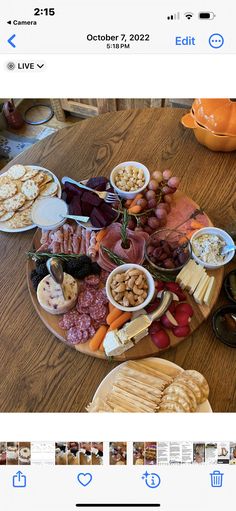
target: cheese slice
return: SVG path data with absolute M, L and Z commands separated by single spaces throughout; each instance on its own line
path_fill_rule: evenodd
M 206 291 L 204 295 L 204 296 L 203 300 L 206 305 L 210 306 L 211 301 L 214 293 L 215 287 L 215 285 L 216 281 L 214 276 L 210 277 Z
M 193 294 L 203 275 L 206 274 L 206 271 L 203 266 L 197 265 L 196 263 L 196 266 L 192 273 L 192 277 L 188 283 L 187 282 L 186 289 L 190 292 L 188 293 Z
M 206 274 L 204 274 L 201 279 L 195 291 L 194 292 L 193 296 L 195 300 L 198 304 L 203 304 L 203 300 L 206 290 L 207 289 L 210 277 Z
M 179 283 L 184 279 L 185 275 L 187 275 L 194 265 L 194 261 L 192 260 L 191 260 L 186 264 L 188 265 L 185 265 L 177 276 L 176 278 L 176 282 Z
M 180 285 L 180 286 L 183 290 L 191 280 L 195 267 L 196 263 L 193 261 L 189 261 L 188 266 L 187 264 L 186 271 L 181 275 L 182 276 L 178 275 L 179 279 L 178 282 L 176 278 L 176 280 Z

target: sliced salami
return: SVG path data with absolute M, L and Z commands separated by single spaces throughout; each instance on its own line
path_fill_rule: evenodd
M 62 319 L 59 323 L 59 326 L 63 329 L 68 330 L 72 327 L 76 325 L 76 321 L 80 316 L 77 310 L 72 310 L 65 314 L 64 314 Z
M 89 334 L 88 330 L 84 330 L 82 334 L 82 341 L 80 342 L 85 343 L 89 338 Z
M 88 330 L 89 336 L 90 338 L 93 337 L 96 331 L 95 327 L 92 325 L 91 325 Z
M 100 280 L 105 284 L 107 279 L 109 275 L 109 272 L 106 271 L 102 269 L 100 275 Z
M 87 330 L 91 325 L 91 317 L 87 314 L 81 314 L 76 320 L 75 326 L 82 330 L 83 331 Z
M 98 287 L 100 283 L 100 277 L 97 275 L 90 275 L 86 277 L 85 278 L 84 280 L 87 285 L 90 286 L 97 288 L 98 288 Z
M 98 322 L 103 318 L 106 316 L 106 312 L 107 312 L 106 306 L 102 303 L 97 303 L 89 310 L 91 318 Z
M 77 327 L 73 327 L 69 329 L 67 333 L 67 340 L 69 344 L 75 344 L 80 343 L 83 339 L 83 332 Z
M 87 287 L 79 294 L 78 301 L 78 306 L 86 307 L 87 308 L 91 306 L 94 303 L 96 294 L 96 290 L 93 288 Z
M 106 293 L 105 288 L 103 289 L 99 289 L 97 292 L 96 290 L 95 303 L 103 303 L 104 305 L 108 303 L 108 299 Z

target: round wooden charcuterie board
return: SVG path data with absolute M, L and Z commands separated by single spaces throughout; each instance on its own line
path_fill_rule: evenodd
M 49 314 L 39 305 L 36 293 L 31 283 L 30 274 L 34 267 L 34 262 L 30 259 L 27 260 L 27 280 L 29 292 L 34 306 L 37 313 L 43 322 L 56 338 L 66 343 L 66 332 L 59 327 L 59 322 L 62 317 Z M 219 295 L 222 284 L 224 272 L 223 267 L 213 271 L 207 271 L 210 276 L 214 275 L 216 279 L 216 284 L 213 299 L 212 297 L 211 306 L 197 304 L 191 296 L 186 293 L 188 301 L 194 309 L 194 314 L 190 323 L 191 333 L 195 331 L 209 315 L 216 302 Z M 179 191 L 176 195 L 175 205 L 168 216 L 168 220 L 166 228 L 171 228 L 180 223 L 182 219 L 186 218 L 188 214 L 187 212 L 199 207 L 194 201 Z M 132 348 L 121 355 L 112 358 L 117 361 L 123 361 L 132 359 L 136 359 L 148 357 L 156 355 L 165 350 L 159 350 L 153 343 L 150 336 L 146 336 Z M 72 347 L 79 352 L 102 359 L 107 359 L 105 353 L 99 350 L 95 352 L 91 351 L 88 342 L 82 344 L 78 344 Z M 33 249 L 38 249 L 40 245 L 41 230 L 37 229 L 33 239 Z M 171 342 L 170 347 L 174 347 L 187 338 L 177 338 L 168 330 Z M 207 216 L 208 226 L 213 224 Z

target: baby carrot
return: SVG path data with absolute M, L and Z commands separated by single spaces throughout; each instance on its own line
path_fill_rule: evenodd
M 107 328 L 105 325 L 101 325 L 89 342 L 89 346 L 92 351 L 94 351 L 98 350 L 107 332 Z
M 99 242 L 103 239 L 106 234 L 106 229 L 101 229 L 103 230 L 100 230 L 96 236 L 96 241 Z
M 115 307 L 110 301 L 108 305 L 109 313 L 111 313 Z
M 122 311 L 118 309 L 115 306 L 113 309 L 108 315 L 106 319 L 107 324 L 110 326 L 113 322 L 114 321 L 122 314 Z
M 127 199 L 125 202 L 125 207 L 128 208 L 130 207 L 133 201 L 133 199 Z
M 131 202 L 131 203 L 129 207 L 130 208 L 136 205 L 137 200 L 138 200 L 142 198 L 143 198 L 143 194 L 142 193 L 138 193 Z
M 130 320 L 132 315 L 131 312 L 123 312 L 117 319 L 113 321 L 110 325 L 109 331 L 114 330 L 117 328 L 121 327 L 123 324 Z
M 196 220 L 192 220 L 190 226 L 191 224 L 191 227 L 193 230 L 198 229 L 204 228 L 204 225 L 202 224 Z
M 139 205 L 135 205 L 133 206 L 128 209 L 128 213 L 133 214 L 137 214 L 141 212 L 142 210 L 141 206 Z

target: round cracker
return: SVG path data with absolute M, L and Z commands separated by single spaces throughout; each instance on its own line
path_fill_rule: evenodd
M 158 411 L 160 413 L 184 413 L 185 411 L 181 404 L 174 401 L 167 401 L 169 402 L 161 403 L 160 407 Z
M 8 174 L 2 174 L 4 175 L 0 175 L 0 186 L 6 184 L 10 183 L 10 179 L 9 178 L 7 175 Z
M 0 217 L 4 215 L 6 212 L 6 211 L 2 204 L 0 204 Z
M 49 183 L 40 191 L 40 195 L 43 196 L 49 196 L 53 195 L 57 192 L 58 186 L 55 182 L 51 182 L 53 183 Z
M 14 180 L 21 179 L 25 174 L 26 170 L 24 166 L 22 165 L 16 164 L 18 165 L 13 165 L 7 172 L 7 176 L 8 174 L 9 178 Z
M 46 173 L 44 173 L 44 180 L 40 185 L 40 189 L 42 189 L 46 184 L 51 182 L 53 181 L 53 177 L 50 175 Z
M 33 181 L 39 185 L 43 183 L 45 176 L 44 172 L 39 172 L 33 177 Z
M 17 187 L 15 183 L 9 182 L 11 183 L 7 183 L 0 186 L 0 199 L 7 199 L 13 197 L 17 192 Z
M 23 193 L 18 193 L 12 197 L 3 201 L 3 207 L 4 207 L 6 211 L 15 211 L 19 209 L 25 202 L 25 197 Z
M 186 375 L 196 382 L 200 388 L 202 393 L 202 399 L 207 400 L 209 395 L 209 386 L 206 379 L 205 378 L 202 374 L 195 370 L 185 370 L 185 375 Z
M 15 213 L 14 217 L 10 219 L 7 223 L 7 227 L 14 229 L 22 228 L 32 224 L 31 212 L 31 208 L 28 208 L 27 210 L 20 212 Z
M 175 380 L 175 382 L 181 382 L 191 389 L 195 396 L 198 406 L 202 401 L 202 394 L 200 386 L 192 379 L 184 373 L 180 374 Z
M 39 192 L 39 188 L 37 184 L 37 183 L 34 182 L 33 179 L 29 179 L 23 183 L 21 190 L 22 192 L 28 200 L 32 200 L 36 198 L 38 196 Z
M 29 180 L 27 179 L 31 179 L 36 176 L 39 172 L 39 170 L 38 169 L 34 169 L 29 166 L 26 166 L 25 169 L 26 170 L 25 175 L 21 178 L 21 182 L 22 180 L 23 182 Z
M 29 201 L 25 201 L 24 205 L 18 209 L 19 212 L 23 211 L 27 209 L 33 205 L 34 201 L 35 200 L 31 200 Z
M 0 223 L 3 222 L 5 222 L 12 218 L 15 214 L 15 211 L 8 211 L 10 212 L 6 212 L 3 216 L 0 217 Z

